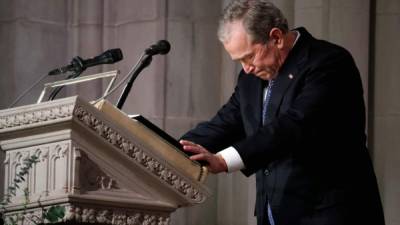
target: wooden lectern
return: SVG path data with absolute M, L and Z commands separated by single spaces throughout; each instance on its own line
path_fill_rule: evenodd
M 20 224 L 32 224 L 31 217 L 40 216 L 43 210 L 56 205 L 65 207 L 66 213 L 61 222 L 127 225 L 163 225 L 170 224 L 170 214 L 178 208 L 203 203 L 210 194 L 203 182 L 208 174 L 206 168 L 188 159 L 186 155 L 151 129 L 136 120 L 132 119 L 106 101 L 102 101 L 94 106 L 75 96 L 58 100 L 4 110 L 0 110 L 0 145 L 2 157 L 3 193 L 6 193 L 23 164 L 23 160 L 33 155 L 38 156 L 40 161 L 35 164 L 9 204 L 3 209 L 6 220 L 12 217 Z M 23 189 L 27 187 L 29 198 L 25 199 Z

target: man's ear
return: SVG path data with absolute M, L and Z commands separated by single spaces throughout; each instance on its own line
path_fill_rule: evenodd
M 269 34 L 269 38 L 273 45 L 277 46 L 279 49 L 283 48 L 284 44 L 283 42 L 284 42 L 283 38 L 284 36 L 283 32 L 278 28 L 272 28 Z

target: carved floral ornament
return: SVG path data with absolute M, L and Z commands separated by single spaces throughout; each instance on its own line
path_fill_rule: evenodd
M 76 206 L 66 206 L 66 214 L 63 220 L 64 222 L 71 221 L 81 223 L 96 223 L 118 225 L 170 225 L 170 220 L 169 216 L 165 215 L 143 212 L 139 211 L 135 211 L 113 210 L 101 208 L 84 207 Z M 39 217 L 42 213 L 41 209 L 35 209 L 24 214 L 14 213 L 6 215 L 9 221 L 11 216 L 14 221 L 18 221 L 24 225 L 34 225 L 35 218 Z
M 158 178 L 178 191 L 178 193 L 187 197 L 193 201 L 200 203 L 204 201 L 205 197 L 202 193 L 183 178 L 173 172 L 165 166 L 150 156 L 145 152 L 125 138 L 88 112 L 83 107 L 79 106 L 75 108 L 73 113 L 75 117 L 85 125 L 97 133 L 108 142 L 136 161 L 140 165 L 147 170 L 158 177 Z
M 65 104 L 54 107 L 53 105 L 51 108 L 43 108 L 39 110 L 29 110 L 19 113 L 12 114 L 6 115 L 0 117 L 0 129 L 2 129 L 32 124 L 63 118 L 67 117 L 72 115 L 74 104 Z

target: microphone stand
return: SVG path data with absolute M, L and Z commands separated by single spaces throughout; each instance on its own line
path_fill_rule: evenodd
M 56 96 L 61 90 L 64 86 L 60 86 L 60 87 L 55 88 L 51 94 L 50 94 L 48 99 L 49 101 L 54 100 L 54 99 Z M 81 71 L 77 71 L 79 72 L 76 72 L 70 75 L 65 79 L 69 80 L 67 79 L 72 79 L 77 77 L 81 75 L 80 74 L 83 72 Z
M 149 66 L 152 60 L 152 55 L 148 55 L 146 54 L 141 60 L 138 65 L 138 67 L 134 70 L 130 79 L 124 88 L 124 89 L 119 99 L 118 98 L 117 107 L 118 109 L 122 109 L 127 97 L 129 94 L 132 87 L 133 83 L 141 71 L 148 66 Z
M 14 107 L 15 103 L 16 104 L 28 93 L 37 85 L 49 75 L 47 74 L 45 74 L 36 81 L 28 88 L 15 99 L 8 107 L 9 108 Z

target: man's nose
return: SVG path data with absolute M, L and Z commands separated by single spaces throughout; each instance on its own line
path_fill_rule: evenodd
M 253 72 L 255 67 L 253 65 L 249 64 L 247 64 L 243 63 L 242 66 L 244 70 L 246 73 L 250 73 Z

